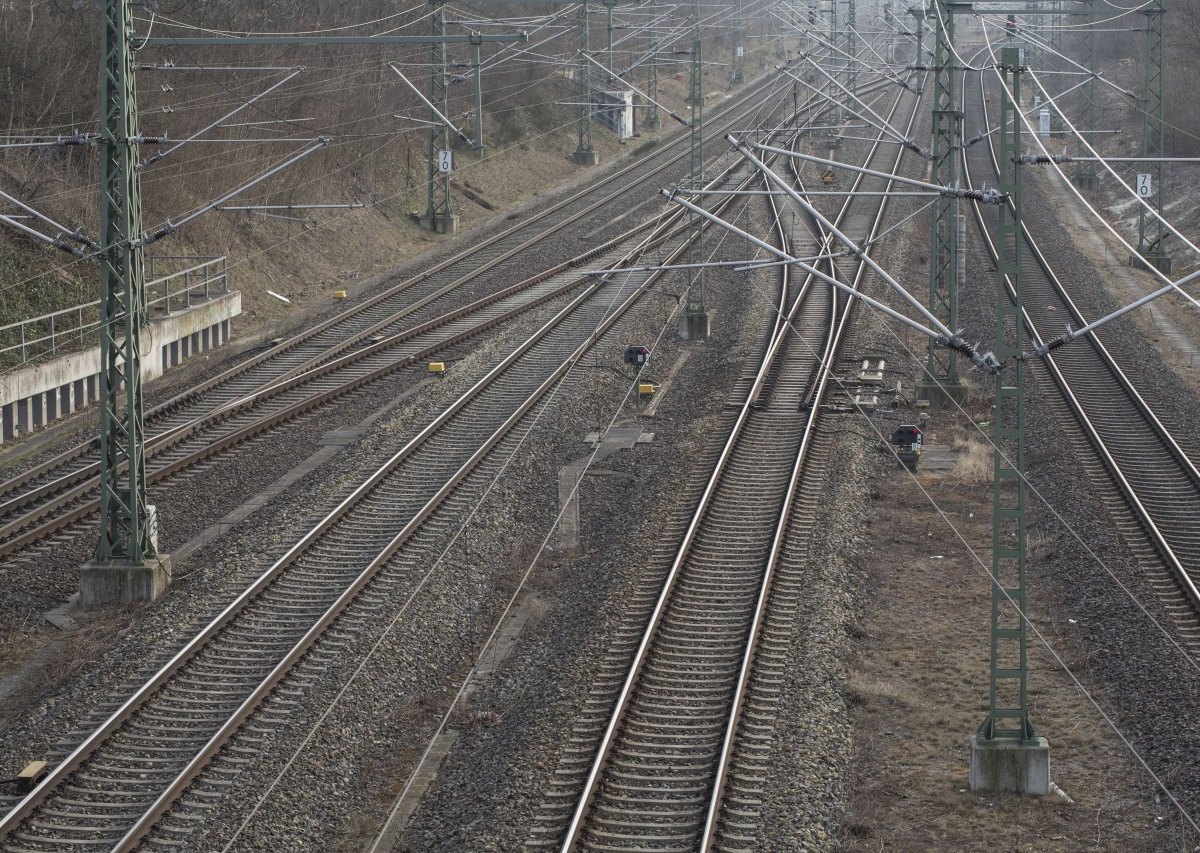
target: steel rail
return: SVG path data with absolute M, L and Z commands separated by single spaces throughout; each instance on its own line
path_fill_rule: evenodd
M 505 421 L 473 454 L 401 530 L 384 551 L 377 555 L 354 582 L 269 674 L 151 806 L 113 849 L 114 853 L 134 850 L 190 784 L 275 687 L 378 572 L 479 463 L 512 429 L 624 315 L 658 276 L 652 276 L 645 285 L 637 289 L 619 306 L 610 313 L 602 323 Z M 492 372 L 498 374 L 500 366 L 506 369 L 520 357 L 528 347 L 523 345 Z M 539 338 L 559 321 L 557 316 L 538 333 Z M 599 282 L 588 289 L 594 292 L 602 289 Z
M 281 395 L 405 343 L 533 287 L 553 277 L 610 252 L 645 230 L 655 230 L 651 246 L 658 246 L 676 234 L 668 226 L 678 222 L 682 214 L 674 211 L 665 221 L 655 216 L 598 246 L 520 282 L 362 348 L 225 405 L 216 410 L 154 437 L 147 445 L 147 458 L 152 458 L 198 432 L 203 427 L 212 427 Z M 300 400 L 279 411 L 266 414 L 231 433 L 215 437 L 213 442 L 148 473 L 150 485 L 325 403 L 473 337 L 518 316 L 589 281 L 586 276 L 570 282 L 419 351 L 360 375 L 351 377 L 344 383 Z M 38 491 L 53 498 L 32 511 L 0 525 L 0 557 L 10 555 L 93 513 L 99 504 L 95 498 L 83 500 L 96 486 L 94 475 L 62 491 L 45 484 Z M 82 501 L 54 518 L 34 527 L 29 527 L 52 511 L 69 506 L 73 501 Z M 96 472 L 99 463 L 94 463 L 82 472 Z
M 380 552 L 321 618 L 280 662 L 159 797 L 113 849 L 114 853 L 134 850 L 204 768 L 277 685 L 371 580 L 478 464 L 555 385 L 591 350 L 666 271 L 656 269 L 619 305 L 609 311 L 600 325 L 577 347 L 469 458 L 426 504 L 396 535 L 384 551 Z M 560 313 L 476 384 L 481 387 L 516 363 L 535 341 L 557 325 L 560 318 L 567 316 L 585 298 L 585 294 Z M 648 240 L 622 259 L 622 263 L 628 263 L 652 247 Z M 672 259 L 683 256 L 691 239 L 690 235 L 668 255 Z M 606 286 L 604 281 L 593 281 L 588 291 L 597 292 Z M 669 236 L 676 236 L 691 230 L 686 227 L 671 230 Z M 717 180 L 722 180 L 735 170 L 739 164 L 733 164 Z M 733 202 L 719 203 L 720 209 Z
M 242 611 L 248 603 L 277 579 L 300 555 L 317 541 L 406 459 L 487 387 L 580 306 L 604 287 L 604 282 L 593 281 L 583 291 L 433 420 L 357 487 L 195 636 L 116 710 L 31 792 L 0 821 L 0 837 L 6 836 L 90 755 L 165 684 L 214 637 Z M 334 606 L 339 613 L 350 599 L 343 593 L 322 618 L 321 626 L 328 625 Z M 632 304 L 628 298 L 618 310 L 611 313 L 602 326 L 605 332 Z M 526 410 L 542 396 L 548 386 L 544 382 L 522 409 Z M 253 695 L 261 698 L 282 674 L 278 667 L 271 672 L 271 685 Z M 386 557 L 372 560 L 368 567 L 372 578 L 385 561 Z M 360 575 L 353 588 L 358 591 L 371 578 Z M 385 553 L 389 557 L 402 543 L 394 539 Z M 310 631 L 303 636 L 307 647 L 317 635 Z M 294 650 L 286 659 L 293 663 L 302 653 Z M 465 475 L 461 468 L 452 479 L 456 485 Z M 403 530 L 406 539 L 411 532 L 407 524 Z M 437 495 L 444 497 L 449 489 L 440 489 Z M 488 449 L 500 438 L 494 434 Z M 239 715 L 248 710 L 244 704 L 238 710 Z M 562 378 L 556 370 L 551 379 Z M 641 295 L 636 290 L 630 299 Z
M 686 243 L 674 251 L 666 261 L 651 268 L 638 268 L 642 271 L 649 272 L 656 277 L 671 271 L 667 268 L 671 261 L 683 255 Z M 786 322 L 785 314 L 787 290 L 781 290 L 780 302 L 776 309 L 776 322 L 774 334 L 778 334 L 785 326 Z M 718 186 L 731 176 L 743 165 L 739 162 L 734 162 L 723 171 L 709 186 Z M 386 821 L 384 827 L 378 835 L 372 849 L 383 849 L 381 840 L 394 831 Z M 732 194 L 723 197 L 718 205 L 718 209 L 723 209 L 733 203 L 737 196 Z M 739 186 L 745 187 L 755 180 L 755 176 L 749 175 Z
M 648 657 L 651 644 L 663 619 L 687 556 L 690 552 L 709 510 L 719 483 L 754 407 L 751 402 L 751 395 L 747 395 L 725 442 L 672 562 L 616 700 L 577 805 L 566 831 L 561 849 L 566 853 L 576 848 L 584 829 L 584 824 L 600 786 L 602 775 L 615 744 L 617 735 Z M 790 332 L 790 320 L 799 309 L 811 289 L 815 277 L 809 274 L 789 313 L 789 324 L 776 323 L 776 338 L 768 349 L 768 354 L 778 355 L 780 348 L 775 346 L 776 341 Z M 765 357 L 757 373 L 754 385 L 761 393 L 760 378 L 770 373 L 774 359 Z M 837 304 L 836 296 L 831 296 L 833 304 Z
M 585 784 L 584 792 L 567 829 L 562 849 L 565 853 L 574 850 L 584 829 L 584 823 L 601 781 L 601 775 L 614 746 L 618 729 L 631 700 L 634 686 L 640 675 L 657 628 L 660 624 L 686 557 L 696 538 L 715 493 L 721 476 L 733 455 L 734 449 L 753 410 L 748 398 L 743 403 L 706 486 L 663 585 L 619 695 L 612 716 L 604 734 Z M 795 315 L 811 288 L 804 288 L 797 296 L 788 312 L 789 321 Z M 772 365 L 764 359 L 758 375 L 768 371 Z M 785 335 L 788 327 L 785 323 L 777 335 Z
M 809 439 L 819 411 L 818 406 L 811 406 L 806 416 L 801 438 L 778 517 L 759 592 L 750 621 L 750 627 L 719 755 L 701 837 L 700 853 L 706 853 L 713 848 L 717 836 L 720 811 L 724 796 L 724 786 L 733 757 L 736 736 L 757 649 L 760 630 L 765 619 L 776 567 L 801 475 L 808 457 Z M 822 347 L 818 369 L 819 385 L 823 388 L 825 383 L 824 364 L 833 351 L 842 327 L 837 322 L 839 298 L 831 287 L 829 327 Z M 790 253 L 790 241 L 783 232 L 781 216 L 775 197 L 767 197 L 775 216 L 781 248 Z M 778 336 L 770 361 L 788 336 L 790 326 Z M 827 247 L 834 238 L 830 232 L 825 232 L 822 242 Z M 827 260 L 831 275 L 837 275 L 834 262 Z M 815 279 L 810 273 L 806 278 L 806 287 L 811 286 Z M 782 267 L 785 282 L 790 270 L 790 265 Z M 763 181 L 769 190 L 770 186 L 764 175 Z M 848 198 L 838 219 L 848 206 Z M 799 185 L 798 174 L 792 169 Z M 761 390 L 762 383 L 755 381 Z
M 354 335 L 350 338 L 284 373 L 266 386 L 240 399 L 227 402 L 205 414 L 153 436 L 147 449 L 152 453 L 159 452 L 204 425 L 221 420 L 245 401 L 265 400 L 273 387 L 285 386 L 288 379 L 305 374 L 363 340 L 368 340 L 400 319 L 417 311 L 501 262 L 511 258 L 562 227 L 532 237 L 490 261 Z M 98 463 L 92 463 L 33 489 L 0 505 L 0 514 L 12 512 L 42 498 L 61 492 L 61 499 L 26 513 L 0 527 L 0 539 L 23 529 L 55 508 L 79 499 L 90 489 Z M 463 253 L 446 261 L 420 276 L 389 290 L 368 302 L 329 321 L 333 323 L 347 316 L 360 313 L 372 304 L 430 275 L 470 253 Z M 70 458 L 75 459 L 88 448 L 86 443 L 55 458 L 17 478 L 24 483 Z M 83 516 L 87 512 L 78 509 L 37 528 L 44 536 Z M 37 537 L 28 536 L 9 544 L 0 545 L 0 556 L 13 552 Z M 612 195 L 572 215 L 565 224 L 572 222 L 612 200 Z M 193 396 L 221 378 L 216 377 L 195 390 L 179 396 L 175 401 Z M 648 173 L 655 176 L 675 161 L 668 161 Z M 635 163 L 620 171 L 619 176 L 644 163 Z M 510 292 L 510 287 L 495 294 L 497 300 Z M 582 192 L 564 200 L 564 204 L 581 197 Z M 169 401 L 152 411 L 158 412 L 173 403 Z M 241 366 L 233 371 L 240 373 L 246 366 Z M 83 481 L 83 485 L 70 487 Z
M 370 339 L 402 318 L 410 315 L 501 262 L 530 247 L 554 232 L 548 231 L 532 237 L 499 256 L 363 330 L 350 338 L 284 373 L 269 384 L 241 398 L 227 402 L 197 417 L 152 436 L 147 448 L 149 454 L 159 453 L 203 426 L 229 418 L 245 402 L 257 402 L 273 396 L 272 388 L 286 387 L 289 379 L 305 374 L 313 375 L 314 368 L 361 341 Z M 86 516 L 95 505 L 94 501 L 79 505 L 33 529 L 29 526 L 52 511 L 81 500 L 94 484 L 98 462 L 75 469 L 65 476 L 48 482 L 0 505 L 0 516 L 13 512 L 37 500 L 58 494 L 57 498 L 0 525 L 0 541 L 24 531 L 23 535 L 0 544 L 0 557 L 9 554 Z M 23 482 L 41 474 L 68 458 L 75 459 L 87 448 L 85 444 L 54 458 L 18 478 Z M 567 218 L 569 223 L 611 201 L 610 196 Z M 330 323 L 348 315 L 360 313 L 378 300 L 374 299 L 332 319 Z M 427 271 L 424 278 L 469 253 L 458 255 Z M 593 251 L 591 256 L 637 230 L 632 229 Z M 387 291 L 381 298 L 423 278 L 418 277 Z M 675 161 L 668 161 L 648 173 L 655 176 Z M 495 299 L 503 298 L 513 291 L 511 287 L 494 294 Z M 617 175 L 622 175 L 645 162 L 638 162 L 625 167 Z M 582 190 L 563 202 L 564 204 L 586 195 Z M 376 350 L 377 345 L 356 351 L 366 355 Z M 586 253 L 574 259 L 581 263 L 589 258 Z M 179 400 L 195 392 L 188 392 L 174 399 Z M 572 262 L 568 260 L 556 268 L 564 268 Z M 475 249 L 490 244 L 486 240 Z M 171 473 L 180 469 L 175 465 Z
M 254 599 L 281 577 L 292 563 L 344 517 L 406 459 L 528 351 L 595 294 L 613 285 L 589 276 L 581 293 L 417 434 L 320 521 L 143 684 L 0 821 L 0 838 L 9 835 L 67 778 L 186 665 Z M 236 723 L 231 716 L 203 748 L 203 756 L 198 755 L 152 805 L 153 817 L 147 811 L 116 849 L 131 849 L 158 817 L 166 811 L 207 760 L 219 750 L 218 735 L 230 736 L 334 619 L 420 525 L 434 509 L 434 499 L 405 527 L 328 609 L 235 712 Z M 438 504 L 459 484 L 469 471 L 537 401 L 637 302 L 662 272 L 652 274 L 618 306 L 607 311 L 602 322 L 494 434 L 435 495 Z M 625 262 L 636 257 L 649 245 L 648 239 L 625 256 Z M 687 239 L 674 252 L 679 255 L 686 249 Z M 733 201 L 732 197 L 718 204 L 722 208 Z M 730 174 L 738 164 L 733 164 L 721 176 Z
M 1178 583 L 1185 597 L 1200 614 L 1200 592 L 1162 530 L 1128 478 L 1123 467 L 1105 441 L 1057 363 L 1055 354 L 1042 360 L 1064 396 L 1070 411 L 1074 414 L 1136 516 Z M 1100 362 L 1117 380 L 1120 386 L 1136 404 L 1136 408 L 1183 470 L 1195 482 L 1200 482 L 1200 475 L 1190 460 L 1136 389 L 1127 373 L 1118 365 L 1096 333 L 1087 339 L 1100 357 Z M 1022 238 L 1050 283 L 1069 310 L 1079 322 L 1087 322 L 1053 270 L 1027 227 L 1022 222 Z M 997 255 L 996 248 L 978 203 L 973 203 L 977 223 L 993 260 Z M 1024 313 L 1028 334 L 1040 346 L 1044 341 L 1030 312 L 1025 308 Z M 970 166 L 965 151 L 963 161 L 966 178 L 970 180 Z M 997 168 L 994 146 L 988 145 L 993 168 Z M 980 72 L 981 103 L 986 110 L 985 93 Z
M 795 497 L 801 486 L 811 440 L 820 412 L 819 401 L 824 399 L 832 372 L 827 368 L 841 344 L 852 314 L 855 299 L 849 296 L 838 317 L 838 300 L 835 295 L 832 304 L 834 315 L 831 319 L 829 335 L 823 347 L 817 377 L 808 394 L 809 405 L 802 437 L 767 561 L 761 591 L 757 601 L 732 703 L 732 709 L 726 729 L 702 837 L 701 853 L 712 850 L 716 842 L 727 777 L 736 747 L 741 718 L 758 650 L 758 637 L 766 617 L 776 569 L 783 553 Z M 871 241 L 877 233 L 887 210 L 887 196 L 880 198 L 865 244 L 867 253 L 873 248 Z M 861 286 L 868 268 L 866 260 L 858 258 L 852 285 L 856 290 Z M 911 135 L 923 99 L 917 96 L 904 133 Z M 882 144 L 882 131 L 872 145 L 866 159 L 869 164 Z M 853 202 L 852 196 L 845 201 L 835 222 L 843 222 Z M 906 150 L 898 149 L 891 170 L 895 175 Z M 836 238 L 832 232 L 822 228 L 825 246 L 829 246 Z M 900 102 L 899 97 L 887 118 L 891 120 Z M 795 179 L 800 179 L 794 161 L 790 161 Z M 861 173 L 854 186 L 855 190 L 867 176 Z M 775 197 L 768 197 L 772 208 L 777 210 Z M 889 177 L 887 183 L 888 190 L 896 182 Z M 923 84 L 917 91 L 925 91 Z M 836 266 L 831 258 L 829 266 Z
M 525 231 L 602 189 L 646 166 L 654 159 L 679 148 L 674 154 L 649 172 L 646 177 L 654 176 L 682 160 L 686 152 L 682 147 L 686 137 L 678 135 L 628 164 L 507 228 L 436 263 L 404 281 L 392 285 L 345 310 L 179 394 L 149 409 L 146 414 L 147 421 L 162 416 L 196 400 L 201 395 L 253 369 L 279 357 L 419 284 L 491 247 Z M 587 215 L 616 200 L 636 185 L 630 185 L 589 205 L 564 220 L 555 228 L 536 234 L 439 290 L 437 296 L 451 292 L 455 286 L 487 271 Z M 91 439 L 65 451 L 0 484 L 0 495 L 4 495 L 97 448 L 99 439 Z M 336 344 L 273 380 L 284 379 L 310 368 L 318 361 L 335 356 L 373 334 L 392 319 L 390 317 Z M 758 108 L 760 102 L 734 102 L 714 117 L 714 121 L 723 120 L 739 109 L 749 110 Z M 74 483 L 74 473 L 63 478 Z M 409 313 L 406 306 L 398 315 Z M 768 85 L 760 88 L 770 94 Z

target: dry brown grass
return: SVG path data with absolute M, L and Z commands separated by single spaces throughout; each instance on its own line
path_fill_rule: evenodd
M 993 478 L 993 448 L 975 433 L 967 433 L 956 438 L 952 444 L 952 449 L 957 455 L 954 471 L 955 479 L 965 483 L 982 484 L 991 482 Z
M 1119 740 L 1040 644 L 1030 643 L 1031 715 L 1052 748 L 1052 778 L 1076 801 L 1073 805 L 1056 796 L 1036 800 L 1009 795 L 973 795 L 968 789 L 969 739 L 986 714 L 987 693 L 989 580 L 906 475 L 897 472 L 879 481 L 880 500 L 873 501 L 872 540 L 866 548 L 872 608 L 864 617 L 852 673 L 845 687 L 854 725 L 857 756 L 851 769 L 852 792 L 838 832 L 837 849 L 853 853 L 885 851 L 1112 851 L 1181 849 L 1159 817 L 1168 813 L 1148 795 L 1147 780 L 1138 774 Z M 939 484 L 938 503 L 985 561 L 990 540 L 990 493 L 965 476 L 961 482 L 949 476 Z M 1041 630 L 1081 677 L 1088 677 L 1088 656 L 1068 630 L 1060 634 L 1048 617 L 1044 590 L 1031 594 L 1031 614 Z M 990 453 L 981 439 L 965 434 L 960 425 L 944 423 L 939 427 L 964 446 L 964 467 L 990 472 Z M 1030 542 L 1033 550 L 1051 547 L 1036 537 Z
M 0 678 L 17 673 L 52 643 L 56 643 L 50 656 L 26 672 L 24 679 L 0 706 L 0 727 L 11 724 L 34 702 L 50 694 L 98 659 L 117 640 L 129 633 L 145 608 L 140 605 L 121 612 L 105 611 L 71 614 L 81 625 L 80 629 L 70 634 L 65 634 L 45 621 L 41 614 L 32 614 L 27 618 L 13 618 L 0 631 Z
M 31 620 L 28 616 L 23 618 L 9 617 L 7 624 L 0 628 L 0 678 L 6 677 L 21 667 L 33 655 L 53 641 L 62 639 L 62 633 L 45 622 L 40 615 L 34 615 Z
M 543 621 L 551 609 L 551 605 L 541 593 L 537 593 L 531 599 L 528 604 L 528 611 L 527 624 L 530 628 L 536 626 Z
M 1030 560 L 1037 562 L 1048 560 L 1057 555 L 1057 541 L 1052 537 L 1035 530 L 1031 530 L 1028 535 L 1027 544 L 1027 552 Z

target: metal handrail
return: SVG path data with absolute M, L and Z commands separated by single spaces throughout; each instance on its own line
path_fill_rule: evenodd
M 90 302 L 1 326 L 0 335 L 15 331 L 19 331 L 19 342 L 0 347 L 0 358 L 14 352 L 19 352 L 21 365 L 30 361 L 30 349 L 36 349 L 34 356 L 57 353 L 64 345 L 77 339 L 81 347 L 85 343 L 86 334 L 99 328 L 100 319 L 84 321 L 85 312 L 98 311 L 100 300 Z M 149 270 L 152 276 L 156 265 L 167 261 L 201 261 L 184 269 L 147 281 L 145 285 L 147 293 L 161 286 L 163 294 L 147 301 L 147 309 L 163 306 L 166 314 L 171 312 L 172 300 L 182 300 L 184 309 L 191 308 L 194 293 L 199 298 L 198 291 L 203 290 L 203 299 L 210 299 L 215 288 L 218 293 L 228 293 L 228 264 L 226 256 L 177 256 L 147 258 Z M 48 324 L 49 332 L 30 338 L 26 331 L 40 323 Z M 59 318 L 70 318 L 76 321 L 64 329 L 56 328 Z M 183 287 L 172 292 L 172 283 L 183 278 Z

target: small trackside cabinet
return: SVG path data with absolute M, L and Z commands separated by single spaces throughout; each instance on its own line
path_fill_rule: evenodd
M 649 363 L 651 352 L 648 347 L 640 345 L 632 345 L 626 348 L 624 355 L 624 362 L 640 369 Z
M 902 424 L 893 431 L 890 438 L 890 443 L 896 446 L 898 459 L 904 466 L 910 469 L 915 469 L 919 460 L 923 439 L 923 432 L 918 426 L 910 424 Z

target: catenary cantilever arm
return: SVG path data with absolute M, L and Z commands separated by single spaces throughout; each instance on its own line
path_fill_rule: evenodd
M 756 166 L 772 184 L 776 186 L 802 207 L 854 254 L 860 257 L 890 287 L 928 322 L 941 335 L 946 339 L 947 345 L 959 351 L 970 352 L 972 360 L 980 367 L 994 368 L 994 360 L 980 355 L 962 339 L 958 332 L 950 329 L 915 297 L 909 292 L 835 225 L 805 199 L 786 181 L 774 172 L 760 159 L 744 145 L 731 135 L 726 135 L 727 141 Z

